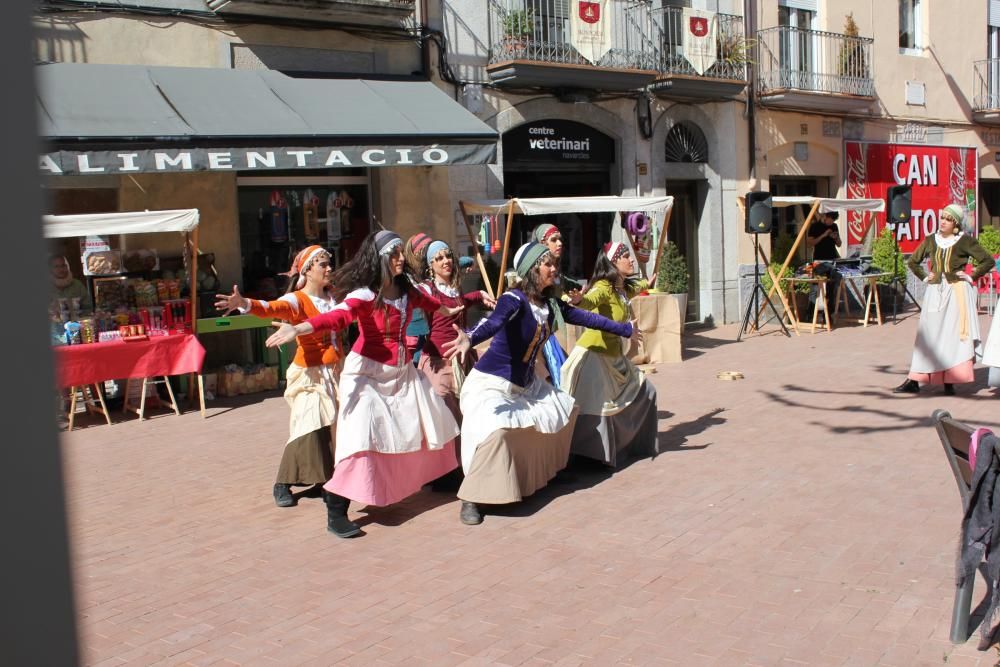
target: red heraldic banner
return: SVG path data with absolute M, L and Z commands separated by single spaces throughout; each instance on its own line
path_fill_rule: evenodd
M 975 219 L 975 207 L 977 199 L 977 154 L 974 148 L 966 147 L 918 145 L 846 141 L 845 146 L 845 174 L 848 198 L 866 198 L 885 199 L 888 188 L 894 185 L 910 185 L 912 189 L 912 218 L 907 222 L 895 226 L 901 252 L 912 253 L 924 238 L 937 231 L 939 210 L 949 204 L 958 203 L 966 208 L 971 219 Z M 860 245 L 869 226 L 874 222 L 878 234 L 885 228 L 887 214 L 856 211 L 847 211 L 848 247 Z

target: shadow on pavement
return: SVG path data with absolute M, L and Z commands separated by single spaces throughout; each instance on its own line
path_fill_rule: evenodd
M 457 503 L 457 499 L 454 494 L 438 493 L 432 492 L 425 489 L 395 504 L 385 507 L 367 506 L 359 510 L 364 516 L 354 520 L 361 527 L 373 524 L 384 526 L 398 526 L 426 512 L 446 504 Z
M 709 444 L 685 446 L 689 437 L 702 433 L 712 427 L 726 423 L 726 419 L 717 416 L 726 410 L 722 408 L 716 408 L 702 416 L 690 421 L 674 425 L 658 433 L 660 455 L 674 451 L 689 451 L 705 449 Z M 662 418 L 658 412 L 658 417 Z
M 685 360 L 694 358 L 700 356 L 709 350 L 726 345 L 736 343 L 736 339 L 723 339 L 706 336 L 699 333 L 685 331 L 683 336 L 681 336 L 682 350 L 681 358 Z

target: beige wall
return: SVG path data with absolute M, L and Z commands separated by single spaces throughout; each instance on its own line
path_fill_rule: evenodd
M 454 247 L 456 243 L 454 219 L 449 196 L 449 169 L 438 167 L 403 167 L 399 168 L 384 168 L 377 171 L 379 202 L 381 212 L 380 221 L 386 228 L 396 232 L 404 239 L 419 232 L 424 232 L 435 238 L 444 240 Z
M 124 211 L 188 208 L 196 208 L 200 210 L 199 245 L 202 253 L 215 253 L 215 266 L 223 286 L 242 283 L 241 257 L 235 179 L 234 175 L 205 172 L 196 174 L 137 174 L 134 179 L 122 178 L 119 197 L 120 209 Z M 162 249 L 162 254 L 179 255 L 182 248 L 180 234 L 130 235 L 126 241 L 128 249 L 153 248 Z
M 183 19 L 159 19 L 152 17 L 111 16 L 106 14 L 64 13 L 58 16 L 44 15 L 35 17 L 34 55 L 38 61 L 190 67 L 231 67 L 231 44 L 256 44 L 333 50 L 375 54 L 376 69 L 381 73 L 408 75 L 421 67 L 419 50 L 410 42 L 392 42 L 371 40 L 334 30 L 312 29 L 304 30 L 264 25 L 229 26 L 217 28 Z

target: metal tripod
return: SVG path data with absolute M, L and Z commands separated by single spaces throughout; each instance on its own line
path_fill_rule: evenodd
M 889 286 L 893 301 L 893 323 L 896 324 L 897 312 L 897 300 L 896 295 L 899 290 L 899 286 L 902 285 L 904 293 L 904 304 L 907 295 L 917 308 L 918 312 L 922 310 L 919 304 L 907 287 L 905 279 L 900 279 L 898 275 L 898 265 L 900 254 L 898 237 L 894 224 L 892 227 L 894 242 L 894 251 L 893 274 Z
M 754 320 L 753 331 L 760 331 L 760 314 L 762 309 L 758 307 L 758 292 L 763 296 L 764 300 L 771 310 L 787 337 L 792 337 L 788 330 L 760 281 L 760 268 L 759 259 L 763 256 L 759 244 L 759 235 L 755 233 L 754 238 L 755 255 L 754 268 L 754 286 L 743 317 L 741 329 L 736 342 L 741 340 L 743 334 L 747 332 L 752 310 L 754 314 Z

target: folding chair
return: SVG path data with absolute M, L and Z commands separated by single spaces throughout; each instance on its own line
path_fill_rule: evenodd
M 971 491 L 970 487 L 974 471 L 969 460 L 970 438 L 975 429 L 952 418 L 949 412 L 939 409 L 932 412 L 932 419 L 955 478 L 962 501 L 963 513 L 967 510 Z M 968 627 L 975 576 L 968 578 L 956 591 L 953 609 L 950 636 L 951 643 L 963 644 L 968 638 Z

